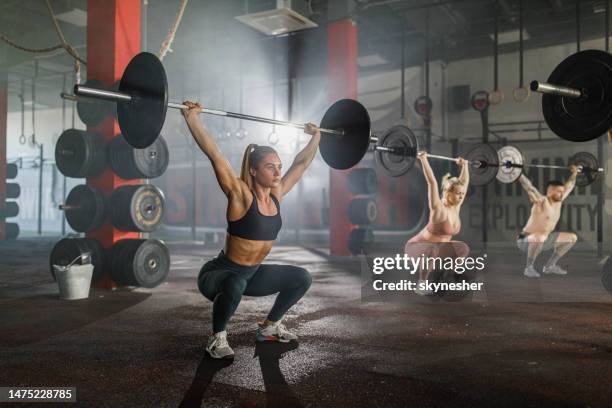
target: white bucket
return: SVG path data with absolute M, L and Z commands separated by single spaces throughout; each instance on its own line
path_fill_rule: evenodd
M 72 300 L 88 298 L 94 267 L 92 264 L 86 264 L 84 265 L 77 265 L 65 266 L 53 265 L 55 272 L 55 276 L 59 287 L 60 299 Z

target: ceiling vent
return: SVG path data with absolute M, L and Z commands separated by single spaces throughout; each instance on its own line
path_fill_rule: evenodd
M 303 0 L 277 0 L 275 8 L 269 10 L 237 16 L 236 19 L 245 24 L 259 31 L 268 35 L 274 36 L 311 28 L 319 26 L 304 15 L 309 15 L 307 2 Z

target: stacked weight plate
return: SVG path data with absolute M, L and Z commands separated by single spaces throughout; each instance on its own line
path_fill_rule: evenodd
M 154 239 L 125 239 L 115 243 L 112 249 L 112 265 L 111 267 L 113 280 L 119 284 L 127 286 L 137 286 L 149 288 L 156 287 L 165 280 L 169 271 L 170 259 L 169 251 L 162 241 Z

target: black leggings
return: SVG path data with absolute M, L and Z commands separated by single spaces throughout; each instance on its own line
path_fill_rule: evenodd
M 240 265 L 233 262 L 226 257 L 222 250 L 218 256 L 204 265 L 201 270 L 198 277 L 198 288 L 204 296 L 213 302 L 213 333 L 224 331 L 229 320 L 234 313 L 243 295 L 250 296 L 266 296 L 279 293 L 272 308 L 267 317 L 271 321 L 277 321 L 306 293 L 312 282 L 311 274 L 304 268 L 288 265 L 263 264 L 251 266 Z

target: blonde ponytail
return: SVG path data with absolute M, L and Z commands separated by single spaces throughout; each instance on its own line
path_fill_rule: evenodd
M 442 178 L 441 186 L 442 192 L 445 192 L 450 190 L 455 186 L 461 186 L 464 184 L 456 177 L 452 177 L 450 173 L 446 173 Z

